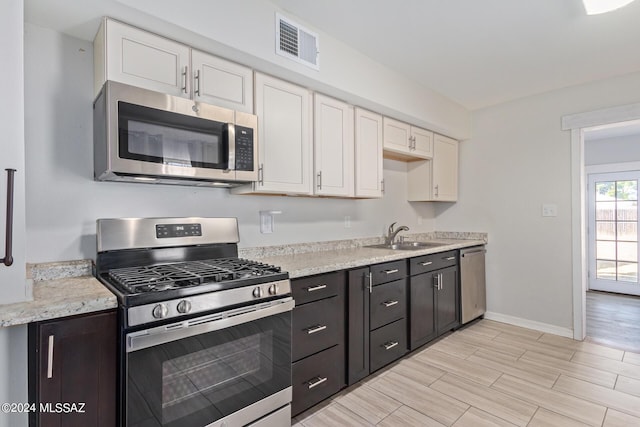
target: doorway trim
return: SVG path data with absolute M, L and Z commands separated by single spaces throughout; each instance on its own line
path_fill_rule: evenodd
M 632 104 L 563 116 L 561 126 L 562 131 L 571 131 L 571 194 L 572 252 L 573 328 L 574 340 L 584 340 L 586 333 L 586 294 L 588 262 L 586 256 L 587 252 L 586 245 L 586 177 L 584 159 L 584 135 L 586 131 L 604 127 L 614 126 L 620 123 L 640 119 L 640 103 Z

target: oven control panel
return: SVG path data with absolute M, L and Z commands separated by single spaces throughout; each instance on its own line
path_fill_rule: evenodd
M 181 237 L 198 236 L 202 236 L 202 228 L 201 224 L 197 223 L 196 224 L 190 223 L 192 224 L 158 224 L 155 226 L 156 232 L 156 238 L 160 239 L 163 238 L 174 238 Z

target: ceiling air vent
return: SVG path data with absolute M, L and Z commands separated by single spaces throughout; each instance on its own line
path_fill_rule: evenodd
M 276 53 L 308 66 L 319 71 L 319 46 L 318 35 L 279 14 L 276 14 Z

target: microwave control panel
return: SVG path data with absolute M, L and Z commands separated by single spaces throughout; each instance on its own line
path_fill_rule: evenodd
M 241 171 L 254 171 L 254 129 L 240 126 L 235 126 L 235 139 L 236 137 L 235 146 L 236 144 L 235 153 L 235 169 Z

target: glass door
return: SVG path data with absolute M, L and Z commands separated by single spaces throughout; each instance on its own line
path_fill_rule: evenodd
M 589 224 L 588 228 L 589 258 L 589 289 L 635 295 L 640 295 L 640 285 L 638 281 L 639 247 L 638 230 L 638 183 L 640 179 L 640 171 L 600 174 L 590 174 L 588 186 L 588 206 Z

